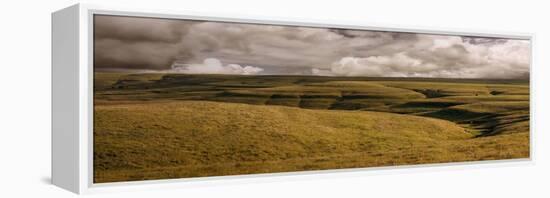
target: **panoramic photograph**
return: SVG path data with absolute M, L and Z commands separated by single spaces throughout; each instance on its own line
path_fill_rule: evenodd
M 93 181 L 98 183 L 307 171 L 499 160 L 530 158 L 530 76 L 531 42 L 523 39 L 365 30 L 324 27 L 314 27 L 104 15 L 93 15 Z

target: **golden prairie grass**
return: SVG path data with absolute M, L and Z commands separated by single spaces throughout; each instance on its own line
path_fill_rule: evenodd
M 529 86 L 525 81 L 503 80 L 484 80 L 373 78 L 294 76 L 253 76 L 110 73 L 96 72 L 94 81 L 94 182 L 107 182 L 209 176 L 383 166 L 487 160 L 529 158 Z
M 416 116 L 376 112 L 358 112 L 304 109 L 278 106 L 263 106 L 214 102 L 187 101 L 141 104 L 124 104 L 96 106 L 94 125 L 94 182 L 105 182 L 224 175 L 362 167 L 450 162 L 528 157 L 528 134 L 526 133 L 479 138 L 475 138 L 453 122 Z

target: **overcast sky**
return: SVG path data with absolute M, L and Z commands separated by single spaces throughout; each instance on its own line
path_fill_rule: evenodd
M 372 31 L 247 24 L 197 21 L 111 16 L 95 16 L 94 65 L 96 69 L 134 69 L 166 72 L 259 75 L 279 74 L 296 75 L 397 77 L 486 78 L 528 78 L 530 61 L 530 42 L 526 40 L 437 35 Z

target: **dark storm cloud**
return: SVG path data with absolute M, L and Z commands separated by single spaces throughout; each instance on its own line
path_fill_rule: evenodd
M 114 39 L 131 42 L 146 42 L 144 41 L 156 42 L 175 43 L 180 41 L 183 35 L 194 22 L 177 20 L 162 20 L 150 18 L 132 17 L 120 17 L 98 15 L 94 18 L 95 22 L 95 37 L 98 39 Z
M 189 73 L 270 74 L 287 74 L 353 76 L 437 77 L 464 78 L 523 78 L 529 74 L 530 42 L 523 40 L 492 38 L 451 36 L 372 31 L 263 25 L 177 20 L 105 16 L 97 16 L 95 20 L 95 67 L 103 68 L 147 69 Z
M 507 39 L 492 38 L 482 37 L 477 37 L 463 36 L 462 38 L 463 42 L 466 42 L 472 44 L 481 45 L 485 44 L 489 45 L 493 45 L 506 43 Z
M 98 15 L 94 19 L 94 28 L 95 66 L 99 68 L 122 68 L 145 69 L 168 69 L 175 59 L 185 60 L 192 56 L 191 51 L 178 44 L 191 26 L 196 22 L 191 21 L 171 20 L 162 20 L 149 18 L 131 17 L 120 17 Z

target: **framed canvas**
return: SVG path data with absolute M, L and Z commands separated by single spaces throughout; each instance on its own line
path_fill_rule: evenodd
M 231 178 L 253 179 L 262 176 L 276 177 L 283 175 L 313 174 L 387 169 L 457 165 L 476 167 L 483 163 L 532 163 L 531 74 L 533 35 L 386 26 L 372 26 L 354 23 L 331 23 L 308 20 L 298 21 L 261 17 L 212 15 L 180 12 L 114 9 L 80 4 L 53 13 L 52 18 L 52 107 L 52 180 L 54 184 L 77 193 L 97 191 L 125 186 L 189 185 L 190 181 L 225 181 Z

